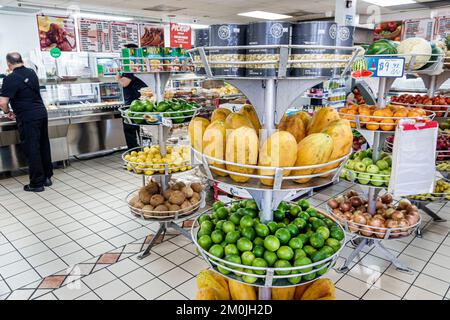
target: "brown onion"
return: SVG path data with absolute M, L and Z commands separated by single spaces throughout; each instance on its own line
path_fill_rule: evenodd
M 406 209 L 410 204 L 411 206 L 411 202 L 407 199 L 404 199 L 400 200 L 400 201 L 398 205 L 398 208 L 402 209 L 400 210 Z
M 328 204 L 328 205 L 331 209 L 335 209 L 339 207 L 339 203 L 334 199 L 330 199 L 327 204 Z
M 410 214 L 407 214 L 405 218 L 408 222 L 410 226 L 412 226 L 416 224 L 419 220 L 418 217 Z
M 358 193 L 356 191 L 352 190 L 350 190 L 347 194 L 346 196 L 349 198 L 356 196 L 358 196 Z
M 360 228 L 359 230 L 359 227 L 352 222 L 349 222 L 348 225 L 350 232 L 354 233 L 359 232 Z
M 369 221 L 369 224 L 372 228 L 373 226 L 374 235 L 378 237 L 378 238 L 382 238 L 384 237 L 385 231 L 379 228 L 384 228 L 384 220 L 379 219 L 374 217 L 374 218 Z
M 390 229 L 393 229 L 398 227 L 398 223 L 397 221 L 392 219 L 388 219 L 385 224 L 386 228 Z M 395 238 L 399 236 L 398 232 L 397 230 L 393 231 L 391 230 L 390 235 L 391 238 Z
M 339 207 L 341 211 L 346 212 L 346 211 L 350 211 L 351 207 L 352 207 L 350 202 L 346 202 L 348 201 L 341 203 Z
M 372 232 L 370 228 L 371 227 L 363 227 L 361 230 L 361 234 L 363 234 L 363 235 L 368 237 L 372 236 L 373 233 Z
M 377 214 L 373 216 L 373 219 L 378 219 L 383 221 L 384 223 L 385 219 L 381 214 Z
M 346 201 L 345 197 L 343 195 L 340 195 L 334 199 L 339 203 L 342 203 Z
M 385 211 L 384 216 L 387 218 L 391 218 L 392 215 L 396 210 L 392 208 L 389 208 Z
M 362 215 L 357 215 L 353 217 L 353 221 L 358 224 L 365 225 L 367 224 L 367 222 L 366 218 Z
M 382 200 L 377 200 L 376 203 L 376 207 L 377 211 L 379 209 L 383 209 L 384 207 L 382 202 L 380 201 Z
M 338 209 L 337 208 L 332 210 L 335 215 L 338 215 L 343 213 Z
M 405 219 L 401 219 L 398 223 L 398 227 L 403 229 L 400 230 L 404 232 L 402 233 L 400 234 L 406 236 L 408 233 L 407 232 L 409 228 L 409 222 Z
M 361 197 L 355 196 L 351 198 L 350 197 L 350 201 L 352 205 L 352 206 L 356 208 L 362 205 L 362 202 L 360 198 Z
M 384 194 L 381 198 L 381 201 L 386 204 L 388 204 L 392 203 L 393 199 L 392 195 L 388 193 Z
M 395 220 L 399 220 L 404 218 L 404 213 L 403 213 L 399 211 L 395 211 L 392 215 L 391 218 Z

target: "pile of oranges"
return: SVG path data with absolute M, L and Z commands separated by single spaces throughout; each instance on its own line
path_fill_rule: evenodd
M 339 109 L 340 118 L 349 120 L 353 128 L 357 128 L 357 118 L 359 118 L 360 126 L 368 130 L 394 131 L 396 123 L 398 123 L 401 119 L 408 118 L 415 119 L 422 118 L 427 119 L 427 112 L 421 108 L 411 108 L 399 105 L 388 105 L 384 108 L 380 109 L 373 105 L 348 105 L 350 106 Z M 358 115 L 358 117 L 352 116 L 354 115 Z

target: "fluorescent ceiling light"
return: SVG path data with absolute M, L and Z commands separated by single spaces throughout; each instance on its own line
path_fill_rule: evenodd
M 187 25 L 191 26 L 192 29 L 204 29 L 209 28 L 209 25 L 197 24 L 184 24 Z M 183 24 L 182 22 L 181 24 Z
M 365 2 L 369 3 L 383 7 L 395 6 L 399 5 L 412 4 L 417 2 L 414 0 L 362 0 Z
M 252 11 L 250 12 L 238 13 L 238 15 L 243 16 L 256 18 L 270 20 L 278 20 L 283 19 L 292 18 L 292 16 L 274 13 L 262 11 Z
M 119 16 L 111 15 L 107 15 L 92 13 L 87 13 L 82 12 L 74 14 L 74 17 L 79 18 L 96 19 L 101 20 L 105 20 L 124 21 L 129 21 L 134 19 L 131 17 Z

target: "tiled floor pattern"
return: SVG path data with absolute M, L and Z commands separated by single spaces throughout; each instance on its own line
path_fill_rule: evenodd
M 123 201 L 124 196 L 141 181 L 117 169 L 118 158 L 114 156 L 105 158 L 76 163 L 64 170 L 58 170 L 55 186 L 49 191 L 41 194 L 44 200 L 29 199 L 25 205 L 15 206 L 13 202 L 9 202 L 6 211 L 1 211 L 0 228 L 0 250 L 2 267 L 0 267 L 0 297 L 10 299 L 193 299 L 195 295 L 195 274 L 208 265 L 197 255 L 194 245 L 182 236 L 167 235 L 164 242 L 155 247 L 151 255 L 141 260 L 137 259 L 149 229 L 155 231 L 156 225 L 138 226 L 146 231 L 141 237 L 129 233 L 136 229 L 124 230 L 118 226 L 131 222 L 140 223 L 128 214 L 128 210 Z M 398 272 L 376 249 L 368 248 L 356 258 L 348 272 L 342 274 L 333 270 L 326 275 L 336 283 L 337 299 L 450 299 L 450 204 L 432 204 L 431 208 L 449 221 L 436 224 L 423 214 L 423 238 L 410 237 L 395 241 L 384 241 L 385 246 L 414 270 L 413 274 Z M 59 228 L 80 222 L 78 216 L 88 215 L 85 219 L 99 217 L 111 225 L 108 229 L 116 228 L 122 231 L 122 236 L 131 236 L 133 240 L 113 243 L 101 236 L 102 230 L 91 230 L 91 223 L 82 223 L 79 230 L 89 229 L 92 233 L 79 239 L 97 235 L 102 239 L 97 254 L 86 249 L 85 245 L 76 240 L 50 247 L 46 240 L 66 236 L 74 231 L 64 231 Z M 34 236 L 47 247 L 57 257 L 53 260 L 58 266 L 58 259 L 66 264 L 56 271 L 39 274 L 38 267 L 32 266 L 33 260 L 43 261 L 51 255 L 30 240 L 19 240 Z M 342 182 L 315 194 L 310 200 L 313 205 L 323 208 L 327 200 L 352 186 L 346 182 Z M 19 186 L 24 177 L 0 181 L 0 200 L 6 198 L 7 192 L 20 193 Z M 36 225 L 26 225 L 20 217 L 26 214 L 27 220 L 39 218 L 34 213 L 46 220 L 39 224 L 51 224 L 49 231 L 53 236 L 49 237 L 45 229 L 37 232 L 30 228 Z M 65 255 L 82 250 L 87 251 L 91 256 L 84 259 L 74 259 L 72 264 L 85 261 L 69 269 L 69 262 L 64 260 Z M 71 211 L 67 216 L 76 215 L 75 219 L 58 226 L 50 212 Z M 21 237 L 15 238 L 14 233 L 23 229 L 7 228 L 16 221 L 25 227 Z M 117 221 L 124 217 L 129 220 L 118 223 L 102 216 L 105 212 L 113 212 Z M 90 200 L 75 202 L 79 191 Z M 349 242 L 341 254 L 346 257 L 352 250 Z M 55 193 L 64 197 L 65 201 L 54 201 Z M 14 282 L 14 277 L 21 278 L 25 286 L 18 285 L 19 281 Z M 95 186 L 99 182 L 104 189 L 100 192 Z M 29 264 L 29 268 L 19 265 L 17 261 Z M 105 211 L 97 210 L 99 206 L 106 206 Z M 343 262 L 343 258 L 339 258 L 338 266 Z M 79 247 L 71 247 L 75 241 Z M 76 204 L 65 207 L 72 201 Z M 77 210 L 69 210 L 77 205 Z M 62 233 L 56 235 L 54 229 Z M 13 239 L 6 237 L 13 234 Z M 24 210 L 29 207 L 32 211 Z M 111 245 L 113 249 L 103 243 Z

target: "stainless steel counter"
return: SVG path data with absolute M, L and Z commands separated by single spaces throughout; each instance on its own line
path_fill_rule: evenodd
M 52 152 L 52 158 L 53 162 L 67 160 L 73 156 L 118 148 L 126 145 L 123 130 L 122 120 L 120 114 L 117 110 L 120 105 L 100 104 L 95 105 L 83 105 L 59 107 L 55 110 L 49 110 L 49 134 Z M 0 172 L 11 171 L 27 166 L 25 159 L 20 150 L 20 140 L 16 122 L 3 118 L 0 118 Z

